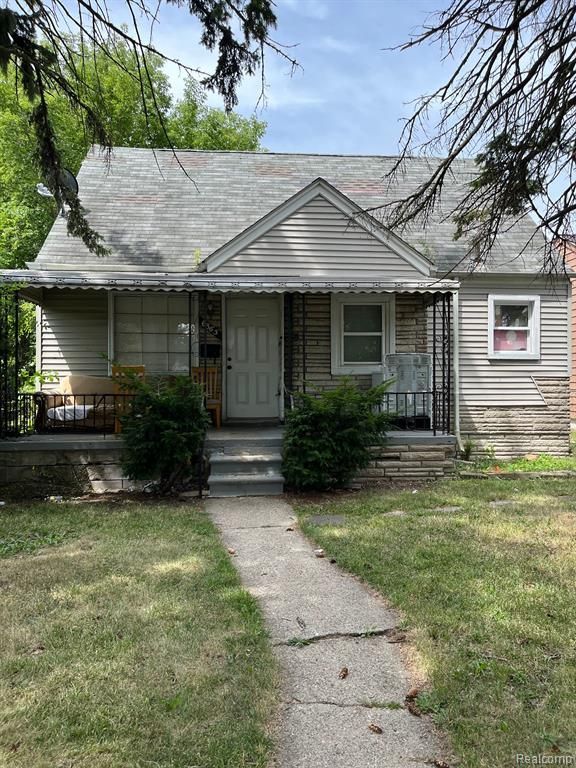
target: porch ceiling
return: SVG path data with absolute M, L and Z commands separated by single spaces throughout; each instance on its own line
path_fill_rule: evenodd
M 20 285 L 24 288 L 69 288 L 113 291 L 117 290 L 188 291 L 274 293 L 340 293 L 413 293 L 450 292 L 458 289 L 460 281 L 430 278 L 411 282 L 381 280 L 377 278 L 359 279 L 352 275 L 332 280 L 325 278 L 266 276 L 244 276 L 207 273 L 176 274 L 172 273 L 135 273 L 93 272 L 87 273 L 35 270 L 0 270 L 0 279 L 5 283 Z

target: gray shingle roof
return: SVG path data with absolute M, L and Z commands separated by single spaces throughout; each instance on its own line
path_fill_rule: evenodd
M 363 208 L 370 208 L 413 191 L 426 177 L 435 161 L 418 158 L 409 160 L 394 189 L 388 189 L 382 179 L 395 160 L 389 157 L 226 152 L 178 151 L 178 157 L 193 182 L 183 172 L 169 150 L 115 148 L 110 165 L 96 149 L 89 153 L 79 173 L 80 195 L 93 227 L 102 234 L 111 253 L 106 258 L 98 258 L 88 252 L 79 240 L 67 236 L 63 219 L 57 220 L 34 264 L 34 268 L 123 269 L 131 268 L 161 271 L 194 271 L 198 257 L 205 258 L 318 177 L 323 178 Z M 435 263 L 439 273 L 455 266 L 466 256 L 466 243 L 452 240 L 454 228 L 451 221 L 436 221 L 425 228 L 415 226 L 398 234 Z M 541 261 L 540 246 L 523 250 L 534 231 L 534 224 L 526 219 L 500 236 L 486 268 L 491 271 L 538 271 Z M 463 160 L 456 163 L 450 186 L 445 188 L 442 209 L 448 212 L 456 205 L 464 186 L 474 172 L 474 162 Z

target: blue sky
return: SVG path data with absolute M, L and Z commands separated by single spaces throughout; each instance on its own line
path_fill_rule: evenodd
M 384 50 L 407 40 L 434 10 L 442 10 L 447 0 L 277 0 L 278 27 L 274 37 L 280 42 L 295 46 L 291 51 L 302 67 L 291 76 L 289 64 L 270 53 L 267 58 L 266 73 L 268 83 L 266 104 L 258 108 L 257 115 L 269 125 L 263 144 L 271 151 L 332 153 L 396 154 L 402 119 L 411 113 L 408 102 L 441 83 L 443 70 L 439 49 L 433 45 L 406 52 Z M 154 33 L 154 41 L 158 48 L 193 66 L 208 68 L 211 55 L 198 45 L 199 27 L 185 9 L 164 6 Z M 261 83 L 258 77 L 243 82 L 238 110 L 245 115 L 253 114 L 257 106 Z M 177 94 L 183 83 L 175 67 L 168 67 Z M 219 98 L 211 97 L 210 102 L 221 107 Z

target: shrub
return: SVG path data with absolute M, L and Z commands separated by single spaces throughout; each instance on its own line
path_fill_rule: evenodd
M 190 472 L 200 453 L 210 418 L 205 408 L 202 388 L 185 375 L 158 381 L 155 386 L 131 376 L 127 387 L 135 393 L 132 410 L 121 417 L 123 441 L 122 467 L 130 479 L 145 481 L 155 479 L 159 481 L 158 491 L 166 493 L 179 486 Z
M 370 447 L 385 442 L 385 431 L 389 423 L 389 414 L 379 412 L 376 406 L 380 404 L 389 382 L 365 391 L 361 390 L 349 380 L 344 380 L 336 389 L 314 395 L 299 393 L 295 395 L 295 408 L 287 415 L 283 454 L 283 471 L 287 484 L 295 489 L 302 490 L 310 489 L 323 490 L 342 486 L 351 480 L 359 470 L 367 466 L 370 459 Z

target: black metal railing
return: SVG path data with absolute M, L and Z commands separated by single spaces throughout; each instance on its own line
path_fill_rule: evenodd
M 108 434 L 121 431 L 121 418 L 132 410 L 135 395 L 128 393 L 106 394 L 88 394 L 66 395 L 56 393 L 42 392 L 34 395 L 36 410 L 34 424 L 36 433 L 73 433 L 80 432 Z
M 0 438 L 16 437 L 36 433 L 110 433 L 119 432 L 121 428 L 120 421 L 123 415 L 131 411 L 134 399 L 132 394 L 98 394 L 62 395 L 57 393 L 39 392 L 37 393 L 20 393 L 16 396 L 5 398 L 0 404 Z
M 0 406 L 0 437 L 15 437 L 33 433 L 35 431 L 36 413 L 35 395 L 31 393 L 20 393 L 16 395 L 7 394 L 3 397 Z
M 397 430 L 414 431 L 420 430 L 431 431 L 435 434 L 448 434 L 450 430 L 450 391 L 443 389 L 437 389 L 420 392 L 388 392 L 384 394 L 380 409 L 390 415 L 391 429 Z

